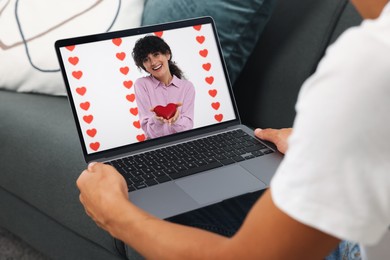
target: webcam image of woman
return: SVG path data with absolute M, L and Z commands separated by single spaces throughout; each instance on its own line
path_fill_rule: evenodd
M 132 55 L 136 66 L 150 74 L 136 80 L 134 85 L 141 126 L 148 139 L 159 137 L 188 130 L 193 128 L 195 90 L 193 84 L 189 81 L 185 79 L 181 70 L 172 60 L 172 52 L 168 44 L 162 38 L 152 35 L 148 35 L 136 41 Z

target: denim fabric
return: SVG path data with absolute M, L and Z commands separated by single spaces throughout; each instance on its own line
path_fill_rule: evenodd
M 253 50 L 256 43 L 275 6 L 276 0 L 253 0 L 247 1 L 227 0 L 221 1 L 199 0 L 195 1 L 191 0 L 147 0 L 144 7 L 144 11 L 142 19 L 142 25 L 147 25 L 179 20 L 203 16 L 210 16 L 214 18 L 229 73 L 231 82 L 234 83 Z
M 167 219 L 167 221 L 188 226 L 199 228 L 228 237 L 233 236 L 240 227 L 249 211 L 257 200 L 262 195 L 263 191 L 259 191 L 251 194 L 244 195 L 216 204 L 190 212 Z M 347 241 L 342 241 L 335 250 L 330 253 L 325 259 L 328 260 L 360 260 L 361 258 L 360 250 L 358 244 Z M 126 252 L 129 259 L 134 259 L 134 250 L 126 246 Z
M 250 209 L 261 195 L 262 191 L 245 195 L 207 207 L 187 213 L 169 219 L 167 220 L 176 223 L 199 228 L 223 235 L 223 236 L 232 237 L 239 228 Z M 361 260 L 360 250 L 358 244 L 347 241 L 342 241 L 335 250 L 330 253 L 325 259 L 328 260 Z

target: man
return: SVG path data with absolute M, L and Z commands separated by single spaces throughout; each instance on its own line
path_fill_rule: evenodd
M 324 258 L 343 240 L 354 241 L 364 246 L 373 245 L 380 241 L 390 225 L 390 149 L 388 138 L 390 131 L 390 72 L 390 5 L 387 0 L 351 0 L 358 10 L 367 20 L 360 27 L 349 30 L 330 48 L 314 75 L 303 85 L 297 104 L 297 115 L 293 130 L 256 130 L 255 134 L 260 138 L 275 142 L 279 150 L 287 152 L 284 159 L 271 183 L 270 187 L 253 206 L 239 230 L 230 238 L 195 228 L 172 223 L 158 219 L 143 211 L 129 201 L 125 181 L 111 166 L 91 163 L 78 179 L 77 184 L 81 192 L 80 197 L 88 215 L 101 227 L 139 252 L 147 258 L 173 258 L 188 259 L 192 258 L 233 259 L 315 259 Z

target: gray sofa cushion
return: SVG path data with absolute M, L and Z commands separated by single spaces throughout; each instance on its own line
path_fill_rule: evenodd
M 361 19 L 348 0 L 324 0 L 320 1 L 304 0 L 297 1 L 285 0 L 278 0 L 275 11 L 265 29 L 255 49 L 234 86 L 234 90 L 242 121 L 251 126 L 264 128 L 268 127 L 279 128 L 292 126 L 295 115 L 294 108 L 299 90 L 305 80 L 314 72 L 319 61 L 322 57 L 327 46 L 341 33 L 347 28 L 360 23 Z
M 42 236 L 41 241 L 33 241 L 41 251 L 54 253 L 51 257 L 62 259 L 78 259 L 71 256 L 73 252 L 66 245 L 66 238 L 63 246 L 53 250 L 50 244 L 42 244 L 42 240 L 48 242 L 52 239 L 61 241 L 61 237 L 53 238 L 55 230 L 64 237 L 81 237 L 82 244 L 95 244 L 95 248 L 86 245 L 86 252 L 95 259 L 105 259 L 109 256 L 116 258 L 117 253 L 111 237 L 99 228 L 86 215 L 82 206 L 78 200 L 78 192 L 75 182 L 79 174 L 86 165 L 83 159 L 75 125 L 71 113 L 67 99 L 63 97 L 57 97 L 34 94 L 24 94 L 4 91 L 0 91 L 0 138 L 1 142 L 0 149 L 1 156 L 0 160 L 1 170 L 0 178 L 1 198 L 2 203 L 7 203 L 6 197 L 9 197 L 9 202 L 14 201 L 15 205 L 3 205 L 1 212 L 6 208 L 9 214 L 13 214 L 17 219 L 13 219 L 8 215 L 1 223 L 8 229 L 16 233 L 24 239 L 32 241 L 25 236 L 32 236 L 31 232 L 40 232 Z M 27 227 L 21 228 L 21 223 L 26 223 Z M 40 229 L 34 230 L 34 225 Z M 46 250 L 46 246 L 52 250 Z M 80 251 L 76 255 L 80 256 Z

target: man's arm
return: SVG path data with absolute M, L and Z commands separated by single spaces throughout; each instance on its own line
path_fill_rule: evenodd
M 80 199 L 84 206 L 88 215 L 102 228 L 106 230 L 113 236 L 125 242 L 147 258 L 178 258 L 183 259 L 198 258 L 230 258 L 299 259 L 310 259 L 323 258 L 338 244 L 339 240 L 333 237 L 300 223 L 282 212 L 273 203 L 270 191 L 265 192 L 249 213 L 240 230 L 232 238 L 228 238 L 195 228 L 180 225 L 161 220 L 143 211 L 128 201 L 126 184 L 122 176 L 111 166 L 98 163 L 88 167 L 80 176 L 77 183 L 81 193 Z

